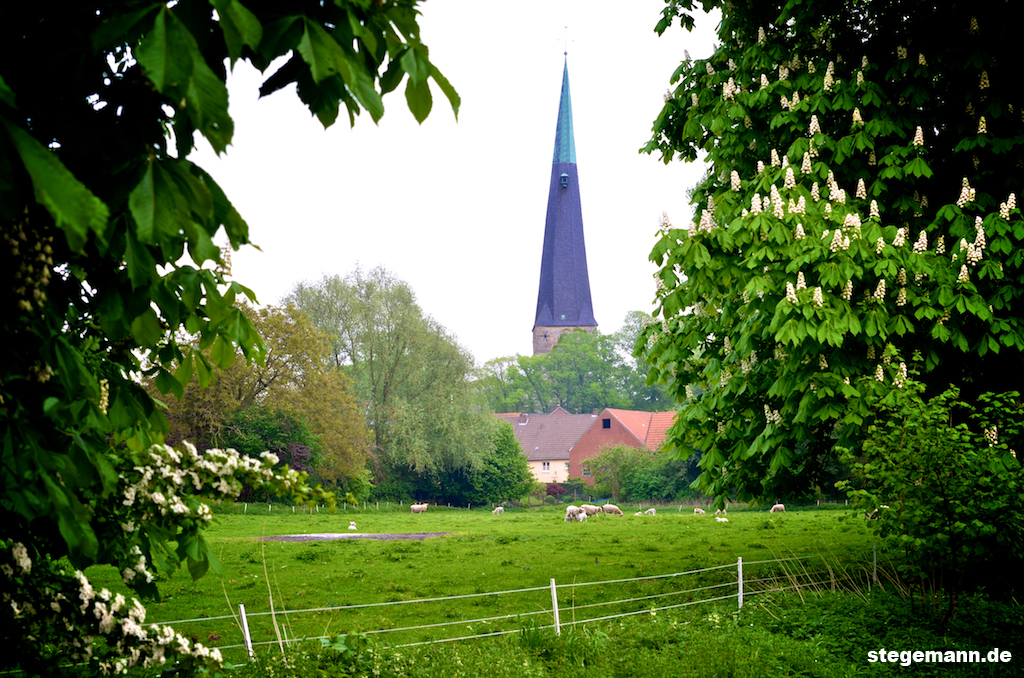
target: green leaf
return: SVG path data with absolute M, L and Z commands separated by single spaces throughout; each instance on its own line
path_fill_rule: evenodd
M 12 108 L 16 108 L 14 92 L 6 84 L 2 76 L 0 76 L 0 103 L 4 103 Z
M 247 45 L 255 51 L 258 47 L 262 38 L 263 30 L 260 23 L 254 14 L 247 9 L 237 0 L 210 0 L 217 11 L 219 19 L 219 24 L 224 34 L 228 55 L 232 65 L 240 58 L 243 45 Z
M 162 327 L 155 311 L 151 308 L 147 308 L 145 312 L 132 321 L 132 334 L 140 346 L 155 346 L 163 337 L 165 333 Z
M 454 113 L 456 119 L 458 119 L 458 115 L 461 103 L 461 99 L 455 89 L 432 63 L 430 66 L 430 74 L 433 79 L 438 85 L 449 101 Z
M 139 242 L 146 244 L 162 244 L 166 253 L 170 244 L 180 242 L 181 237 L 179 232 L 183 223 L 189 221 L 191 217 L 189 203 L 160 161 L 150 161 L 141 180 L 129 194 L 129 208 L 136 225 L 136 232 Z
M 432 107 L 432 97 L 429 89 L 429 85 L 425 82 L 417 84 L 411 79 L 407 81 L 405 94 L 408 106 L 417 121 L 421 123 L 427 118 Z
M 81 250 L 90 231 L 101 237 L 109 215 L 108 207 L 71 173 L 60 161 L 55 153 L 49 150 L 27 132 L 0 117 L 8 136 L 31 179 L 36 201 L 50 213 L 57 225 L 65 234 L 70 248 L 75 251 Z
M 211 352 L 211 357 L 214 363 L 222 369 L 227 369 L 234 362 L 236 355 L 234 346 L 222 336 L 218 336 L 213 345 Z
M 425 58 L 423 58 L 415 48 L 410 47 L 404 51 L 400 58 L 400 63 L 403 69 L 408 75 L 411 81 L 418 85 L 426 82 L 430 72 L 429 63 Z

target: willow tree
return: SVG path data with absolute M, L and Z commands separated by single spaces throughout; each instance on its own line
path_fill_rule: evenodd
M 1018 86 L 1020 61 L 1007 2 L 990 0 L 968 3 L 910 0 L 725 2 L 706 0 L 703 9 L 721 8 L 720 43 L 707 59 L 686 58 L 676 70 L 646 152 L 660 152 L 664 160 L 708 161 L 710 170 L 693 192 L 694 218 L 681 228 L 665 220 L 650 258 L 659 265 L 656 324 L 646 327 L 636 347 L 648 360 L 651 381 L 663 381 L 684 406 L 668 438 L 683 453 L 703 449 L 699 484 L 705 493 L 769 498 L 804 491 L 827 480 L 836 445 L 856 449 L 878 402 L 892 404 L 892 393 L 917 375 L 935 394 L 953 382 L 966 398 L 1015 388 L 1023 366 L 1024 225 L 1015 201 L 1024 180 L 1024 95 Z M 695 1 L 669 1 L 656 31 L 667 31 L 676 20 L 692 29 Z
M 174 2 L 87 1 L 28 5 L 0 24 L 0 231 L 5 242 L 0 255 L 4 295 L 0 340 L 5 352 L 0 374 L 0 580 L 5 601 L 0 613 L 5 651 L 0 665 L 58 674 L 33 662 L 92 663 L 85 671 L 119 671 L 134 663 L 161 663 L 171 654 L 193 655 L 189 639 L 142 629 L 140 607 L 95 593 L 83 575 L 66 571 L 96 563 L 113 564 L 136 591 L 156 594 L 155 573 L 185 564 L 199 577 L 214 560 L 200 533 L 210 515 L 199 497 L 231 495 L 237 481 L 271 483 L 302 496 L 309 489 L 295 476 L 277 476 L 260 463 L 228 454 L 173 450 L 160 445 L 166 423 L 138 381 L 141 372 L 152 376 L 162 391 L 179 393 L 195 374 L 206 385 L 215 366 L 225 367 L 239 351 L 247 359 L 259 359 L 265 347 L 235 301 L 252 293 L 226 275 L 214 237 L 220 234 L 236 249 L 248 242 L 248 226 L 210 175 L 186 159 L 199 133 L 221 154 L 233 140 L 225 72 L 241 58 L 267 73 L 262 95 L 295 84 L 298 95 L 326 127 L 345 109 L 350 122 L 365 111 L 374 122 L 385 112 L 382 96 L 405 81 L 405 102 L 420 121 L 430 112 L 432 80 L 457 109 L 459 98 L 430 61 L 417 24 L 416 0 L 266 3 L 247 0 L 178 0 Z M 196 345 L 180 343 L 181 335 L 200 338 Z

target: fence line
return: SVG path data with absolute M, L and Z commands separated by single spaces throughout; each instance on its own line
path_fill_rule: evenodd
M 279 640 L 253 641 L 250 636 L 247 618 L 263 616 L 339 611 L 395 605 L 436 602 L 550 590 L 552 597 L 552 608 L 477 618 L 365 631 L 365 635 L 405 632 L 524 618 L 540 615 L 552 615 L 552 624 L 533 627 L 539 629 L 553 629 L 558 633 L 564 624 L 584 624 L 737 598 L 738 607 L 742 609 L 744 597 L 811 587 L 835 587 L 839 578 L 834 575 L 820 581 L 812 579 L 810 573 L 798 573 L 782 580 L 793 583 L 753 588 L 757 585 L 781 580 L 777 577 L 744 578 L 743 566 L 814 559 L 819 555 L 804 556 L 744 562 L 742 558 L 733 563 L 665 574 L 589 582 L 558 584 L 552 578 L 550 585 L 507 590 L 419 599 L 252 613 L 246 613 L 240 604 L 240 620 L 233 615 L 161 622 L 168 625 L 230 619 L 236 619 L 242 631 L 244 644 L 225 645 L 218 648 L 223 651 L 243 648 L 253 657 L 253 647 L 278 644 Z M 557 590 L 606 584 L 617 584 L 675 578 L 731 568 L 735 568 L 735 580 L 682 590 L 657 593 L 636 597 L 571 605 L 570 610 L 574 611 L 609 606 L 643 602 L 731 587 L 736 587 L 735 591 L 724 595 L 622 612 L 562 623 L 559 619 L 559 603 Z M 456 637 L 397 644 L 389 647 L 409 647 L 419 645 L 498 636 L 516 633 L 519 629 L 493 631 Z M 331 636 L 284 638 L 285 643 L 327 639 Z

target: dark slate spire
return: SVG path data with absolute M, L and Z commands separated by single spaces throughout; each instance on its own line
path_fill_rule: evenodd
M 597 325 L 593 313 L 587 265 L 573 132 L 567 63 L 564 68 L 547 209 L 537 308 L 534 331 L 534 353 L 547 352 L 557 340 L 557 336 L 567 329 L 578 328 L 594 329 Z M 551 339 L 546 348 L 544 340 L 538 343 L 538 337 Z

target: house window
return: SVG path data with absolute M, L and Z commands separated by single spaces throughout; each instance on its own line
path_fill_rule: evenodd
M 610 418 L 606 418 L 602 419 L 602 428 L 605 429 L 610 429 L 610 425 L 611 421 Z
M 565 462 L 565 469 L 567 474 L 570 468 L 570 462 Z
M 550 462 L 542 462 L 542 471 L 545 472 L 550 472 Z
M 586 477 L 591 475 L 591 469 L 586 467 L 585 466 L 582 470 L 582 474 L 585 478 Z

